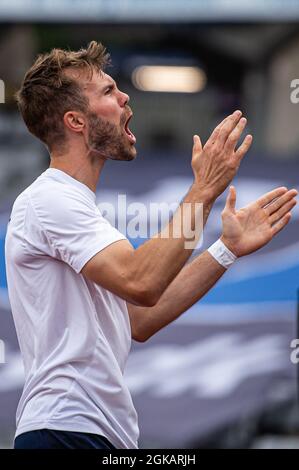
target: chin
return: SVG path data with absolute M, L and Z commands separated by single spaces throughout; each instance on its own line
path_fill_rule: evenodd
M 137 156 L 137 151 L 134 145 L 132 145 L 128 151 L 124 153 L 122 160 L 126 161 L 130 161 L 134 160 Z
M 121 159 L 123 161 L 132 161 L 136 159 L 137 155 L 137 153 L 129 155 L 125 158 Z
M 132 152 L 132 158 L 130 159 L 134 160 L 137 156 L 137 151 L 135 147 L 133 145 Z
M 123 151 L 116 154 L 110 154 L 110 159 L 116 161 L 131 161 L 135 159 L 137 155 L 137 151 L 136 151 L 135 147 L 129 150 Z

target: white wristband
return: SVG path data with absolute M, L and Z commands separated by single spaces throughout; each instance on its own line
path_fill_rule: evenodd
M 236 261 L 237 257 L 234 253 L 233 254 L 219 238 L 214 244 L 209 247 L 208 252 L 214 257 L 216 261 L 226 269 L 227 269 Z

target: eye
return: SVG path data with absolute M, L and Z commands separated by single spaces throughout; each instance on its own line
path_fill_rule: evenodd
M 113 87 L 114 86 L 110 86 L 106 89 L 105 94 L 105 95 L 110 93 L 112 91 Z

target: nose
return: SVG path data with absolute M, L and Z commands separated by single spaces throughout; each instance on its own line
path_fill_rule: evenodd
M 130 99 L 129 95 L 123 92 L 120 92 L 120 103 L 122 107 L 124 107 L 129 103 Z

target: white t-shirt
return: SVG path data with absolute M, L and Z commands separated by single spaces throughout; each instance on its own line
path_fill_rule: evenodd
M 125 239 L 101 214 L 95 202 L 95 194 L 85 185 L 60 170 L 49 168 L 34 181 L 15 201 L 8 226 L 5 246 L 8 289 L 11 306 L 25 369 L 25 385 L 17 410 L 17 428 L 16 435 L 41 428 L 92 433 L 103 435 L 117 448 L 136 448 L 139 433 L 136 412 L 128 389 L 124 381 L 123 372 L 131 344 L 131 332 L 126 302 L 110 292 L 85 278 L 81 273 L 82 268 L 95 254 L 114 242 Z

